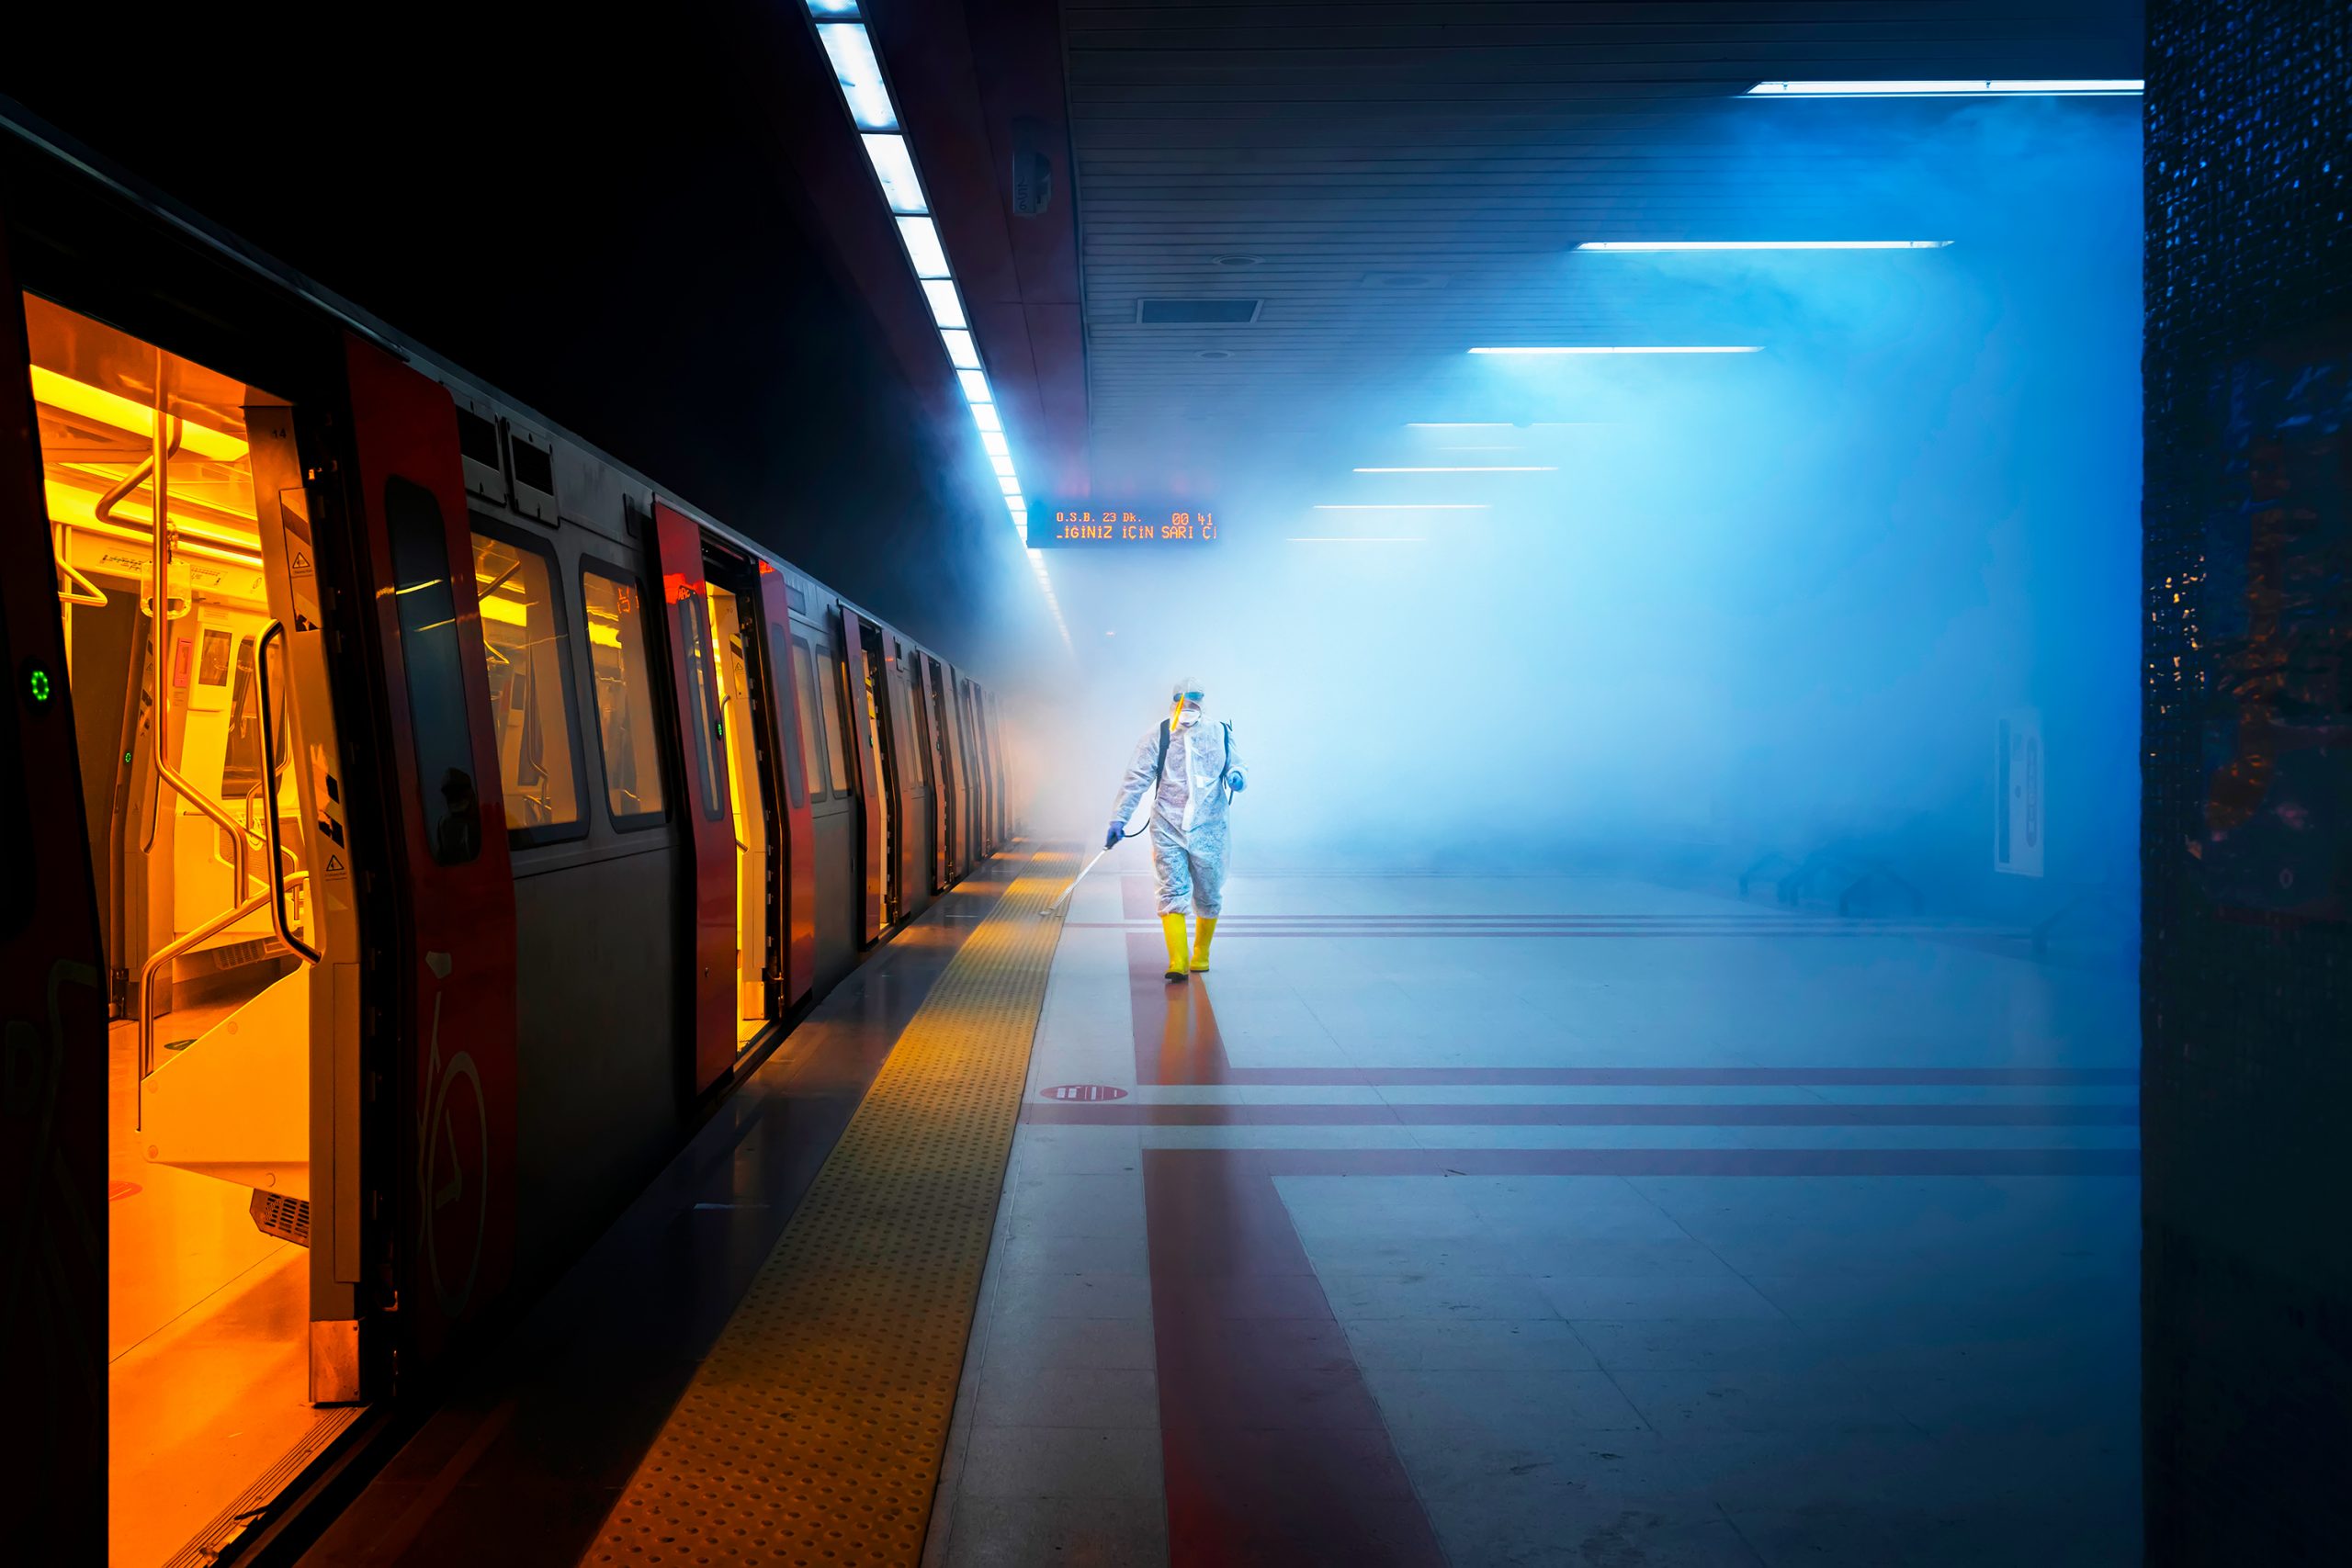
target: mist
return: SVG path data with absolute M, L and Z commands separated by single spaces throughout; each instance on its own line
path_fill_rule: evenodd
M 1756 345 L 1757 353 L 1600 358 L 1436 354 L 1406 383 L 1356 387 L 1338 377 L 1298 434 L 1192 424 L 1151 450 L 1096 455 L 1097 479 L 1214 495 L 1225 537 L 1199 552 L 1046 556 L 1075 651 L 1043 660 L 1017 705 L 1035 826 L 1099 840 L 1128 750 L 1164 715 L 1172 681 L 1196 679 L 1250 763 L 1250 787 L 1233 807 L 1233 871 L 1354 865 L 1439 872 L 1611 867 L 1723 876 L 1772 851 L 1798 858 L 1832 844 L 1888 865 L 1939 911 L 2018 908 L 2021 899 L 2133 886 L 2137 802 L 2140 198 L 2137 102 L 2026 100 L 1866 113 L 1850 106 L 1721 123 L 1705 150 L 1738 173 L 1815 172 L 1801 214 L 1754 234 L 1951 240 L 1945 249 L 1857 253 L 1557 254 L 1529 257 L 1510 281 L 1572 311 L 1554 343 Z M 2046 750 L 2047 876 L 2032 889 L 1993 872 L 1996 726 L 2018 709 L 2037 713 Z M 1442 301 L 1401 299 L 1363 330 L 1403 330 Z M 1540 472 L 1362 473 L 1356 468 L 1493 467 Z

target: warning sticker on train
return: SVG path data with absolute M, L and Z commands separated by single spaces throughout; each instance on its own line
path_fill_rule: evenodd
M 1120 1087 L 1097 1084 L 1076 1084 L 1052 1087 L 1040 1091 L 1042 1098 L 1066 1101 L 1101 1101 L 1120 1100 L 1127 1097 L 1129 1091 Z

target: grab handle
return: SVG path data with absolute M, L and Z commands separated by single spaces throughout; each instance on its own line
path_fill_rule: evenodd
M 271 892 L 270 911 L 277 938 L 308 963 L 315 964 L 322 961 L 322 952 L 293 933 L 288 915 L 281 833 L 275 783 L 279 775 L 276 747 L 276 717 L 271 705 L 269 651 L 272 637 L 282 638 L 286 636 L 283 622 L 273 620 L 264 630 L 256 649 L 256 673 L 264 760 L 264 778 L 271 782 L 270 798 L 266 802 L 265 818 L 268 851 L 268 877 Z

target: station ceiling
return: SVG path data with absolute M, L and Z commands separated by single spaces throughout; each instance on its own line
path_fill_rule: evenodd
M 1089 450 L 1097 481 L 1149 481 L 1295 446 L 1389 395 L 1405 417 L 1448 418 L 1410 403 L 1431 367 L 1476 344 L 1708 341 L 1705 299 L 1660 288 L 1654 268 L 1608 268 L 1568 254 L 1583 241 L 1793 238 L 1953 238 L 1968 217 L 1905 160 L 1914 131 L 1968 107 L 1953 100 L 1767 100 L 1744 96 L 1760 80 L 2140 77 L 2138 0 L 1425 0 L 1291 5 L 1065 0 L 1058 8 L 1074 183 Z M 1260 300 L 1250 321 L 1172 326 L 1138 321 L 1144 300 Z

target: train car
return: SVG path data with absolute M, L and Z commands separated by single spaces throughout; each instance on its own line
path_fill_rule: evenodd
M 12 692 L 0 712 L 0 1014 L 8 1051 L 0 1138 L 12 1530 L 28 1562 L 129 1563 L 207 1561 L 353 1436 L 362 1414 L 421 1393 L 605 1225 L 768 1042 L 1008 837 L 1001 743 L 988 691 L 964 671 L 676 494 L 29 124 L 0 119 L 0 627 Z

